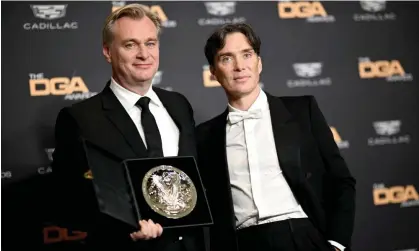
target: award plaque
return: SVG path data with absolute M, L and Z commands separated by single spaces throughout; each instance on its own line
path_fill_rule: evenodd
M 138 222 L 132 199 L 129 192 L 130 190 L 122 164 L 123 159 L 107 150 L 97 144 L 85 139 L 82 139 L 88 165 L 87 172 L 83 175 L 85 179 L 91 180 L 97 202 L 98 212 L 111 218 L 134 230 L 138 228 Z
M 163 228 L 169 228 L 182 227 L 212 224 L 212 218 L 207 200 L 194 157 L 172 157 L 141 159 L 124 160 L 124 163 L 127 177 L 134 202 L 138 219 L 150 219 L 161 224 Z
M 203 185 L 194 157 L 184 156 L 153 158 L 125 159 L 121 153 L 116 153 L 115 149 L 105 149 L 103 144 L 82 138 L 88 166 L 83 176 L 86 180 L 91 180 L 96 198 L 99 212 L 122 224 L 121 228 L 125 226 L 133 230 L 138 229 L 138 221 L 151 219 L 165 228 L 177 228 L 182 227 L 211 225 L 213 221 Z

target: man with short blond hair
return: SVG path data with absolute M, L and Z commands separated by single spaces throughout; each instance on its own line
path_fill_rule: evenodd
M 56 141 L 53 165 L 54 172 L 60 182 L 60 190 L 64 192 L 61 208 L 71 225 L 88 230 L 87 245 L 93 250 L 104 250 L 110 248 L 118 250 L 173 251 L 204 251 L 203 228 L 168 229 L 163 231 L 163 226 L 151 219 L 146 219 L 139 222 L 137 231 L 133 231 L 117 220 L 98 213 L 98 207 L 91 179 L 85 179 L 83 174 L 87 172 L 87 161 L 79 138 L 85 138 L 102 150 L 99 157 L 104 164 L 115 155 L 120 161 L 137 158 L 151 158 L 171 156 L 196 156 L 193 111 L 189 102 L 182 94 L 150 86 L 159 66 L 159 49 L 161 25 L 160 19 L 142 4 L 129 4 L 115 11 L 107 17 L 103 30 L 103 55 L 112 68 L 112 77 L 102 92 L 87 100 L 62 109 L 57 118 L 55 131 Z M 128 198 L 130 194 L 123 194 Z

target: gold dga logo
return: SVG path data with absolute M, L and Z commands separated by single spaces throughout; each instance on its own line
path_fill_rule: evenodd
M 168 21 L 168 18 L 166 14 L 160 5 L 154 5 L 150 6 L 147 6 L 149 11 L 153 12 L 155 14 L 160 18 L 162 22 L 164 22 Z M 112 4 L 112 12 L 113 12 L 125 6 L 126 5 L 125 1 L 113 1 Z
M 208 65 L 204 65 L 206 66 L 203 66 L 203 85 L 206 87 L 219 87 L 221 86 L 219 82 L 216 80 L 215 76 L 211 73 Z
M 337 131 L 335 127 L 330 127 L 331 131 L 333 135 L 333 137 L 336 143 L 342 142 L 342 139 Z
M 406 205 L 410 202 L 419 202 L 419 197 L 418 193 L 413 185 L 401 186 L 395 186 L 387 188 L 382 185 L 374 187 L 373 192 L 374 205 L 381 205 L 394 204 L 407 203 Z
M 316 16 L 320 16 L 324 17 L 328 16 L 328 15 L 323 6 L 320 2 L 316 1 L 314 2 L 279 2 L 278 5 L 278 11 L 279 17 L 283 19 L 300 18 L 307 18 Z
M 75 92 L 88 93 L 89 91 L 86 85 L 81 77 L 74 77 L 70 78 L 64 77 L 54 77 L 56 78 L 47 79 L 49 78 L 31 79 L 29 80 L 30 94 L 32 96 L 36 96 L 59 95 L 64 95 L 71 94 Z
M 372 61 L 363 61 L 359 62 L 359 73 L 360 77 L 364 79 L 375 78 L 383 78 L 390 77 L 395 75 L 399 75 L 401 76 L 405 75 L 405 72 L 399 60 L 393 60 L 389 61 L 383 60 L 379 60 L 381 61 L 370 62 Z
M 44 243 L 47 244 L 55 243 L 65 241 L 77 241 L 85 239 L 87 237 L 87 233 L 82 231 L 70 231 L 66 228 L 62 228 L 57 226 L 48 226 L 43 229 L 43 235 Z
M 93 175 L 91 170 L 88 170 L 88 171 L 83 174 L 85 175 L 83 175 L 85 179 L 91 179 L 89 180 L 93 179 Z
M 339 148 L 340 149 L 344 149 L 349 147 L 349 142 L 345 140 L 342 139 L 335 127 L 331 126 L 330 125 L 330 129 L 333 135 L 334 140 L 337 145 Z

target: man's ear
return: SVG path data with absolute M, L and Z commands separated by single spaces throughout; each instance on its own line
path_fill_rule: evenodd
M 214 75 L 215 71 L 215 70 L 214 66 L 211 65 L 209 69 L 210 69 L 211 74 Z
M 104 44 L 103 45 L 102 50 L 103 54 L 105 57 L 106 61 L 108 61 L 108 63 L 111 63 L 111 58 L 110 47 L 108 45 Z

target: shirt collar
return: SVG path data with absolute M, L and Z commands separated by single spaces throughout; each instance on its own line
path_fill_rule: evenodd
M 269 106 L 266 93 L 261 89 L 260 90 L 259 95 L 255 101 L 248 110 L 249 111 L 260 110 L 265 111 L 269 110 Z M 229 112 L 247 112 L 245 111 L 235 108 L 229 104 L 228 103 L 228 108 Z
M 150 103 L 155 105 L 159 107 L 164 105 L 162 103 L 155 92 L 151 86 L 150 87 L 146 94 L 143 96 L 133 92 L 123 87 L 119 84 L 111 77 L 111 80 L 110 87 L 113 92 L 122 105 L 127 111 L 133 108 L 138 100 L 142 97 L 146 96 L 150 98 L 151 102 Z

